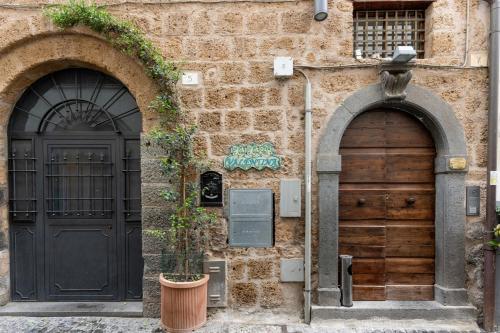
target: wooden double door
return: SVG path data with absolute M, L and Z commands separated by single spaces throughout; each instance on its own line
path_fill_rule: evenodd
M 433 300 L 435 243 L 434 235 L 435 189 L 434 164 L 435 148 L 433 140 L 429 132 L 415 117 L 402 111 L 387 109 L 377 109 L 362 114 L 353 120 L 346 130 L 341 142 L 342 170 L 340 177 L 339 210 L 339 253 L 353 255 L 353 300 Z

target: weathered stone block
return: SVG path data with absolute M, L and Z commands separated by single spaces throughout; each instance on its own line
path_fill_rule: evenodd
M 240 131 L 248 129 L 251 123 L 251 120 L 250 113 L 245 111 L 230 111 L 232 112 L 227 112 L 225 116 L 225 129 L 231 131 L 237 130 Z
M 238 84 L 242 82 L 246 75 L 245 67 L 244 64 L 240 63 L 226 63 L 221 66 L 221 81 L 222 83 L 233 84 Z
M 212 154 L 218 156 L 223 156 L 229 153 L 229 148 L 232 143 L 234 143 L 234 141 L 230 136 L 222 134 L 215 134 L 210 136 L 210 145 Z
M 262 282 L 261 284 L 260 301 L 260 305 L 265 308 L 269 308 L 278 307 L 283 304 L 283 295 L 280 284 L 279 282 L 272 281 L 270 282 Z
M 234 57 L 238 59 L 248 60 L 254 58 L 257 53 L 257 39 L 252 37 L 235 37 L 233 41 L 234 45 Z
M 248 277 L 251 279 L 264 279 L 271 278 L 273 275 L 273 263 L 270 259 L 258 260 L 253 259 L 248 261 Z
M 282 31 L 290 33 L 306 33 L 310 30 L 311 26 L 311 13 L 302 11 L 289 11 L 281 14 L 282 26 Z
M 143 315 L 144 317 L 153 318 L 159 318 L 160 316 L 160 301 L 159 299 L 151 302 L 144 302 L 143 300 Z
M 166 16 L 164 23 L 165 34 L 170 35 L 186 35 L 189 31 L 189 15 L 185 13 L 173 13 Z
M 193 32 L 195 35 L 199 35 L 208 34 L 212 31 L 212 20 L 210 16 L 207 11 L 203 11 L 205 12 L 195 15 L 194 16 L 192 22 Z
M 240 33 L 243 29 L 243 17 L 240 13 L 234 12 L 223 12 L 218 15 L 216 23 L 214 26 L 216 32 L 221 33 Z
M 141 178 L 143 182 L 162 183 L 168 182 L 168 178 L 163 174 L 161 164 L 161 159 L 141 159 Z
M 158 276 L 161 272 L 161 255 L 157 254 L 145 254 L 143 255 L 144 261 L 144 275 L 147 276 Z
M 220 112 L 205 112 L 199 114 L 199 127 L 201 131 L 212 132 L 217 131 L 217 132 L 221 131 L 221 116 Z
M 142 206 L 152 206 L 161 207 L 166 204 L 168 204 L 161 194 L 163 190 L 168 189 L 173 185 L 167 183 L 161 184 L 156 183 L 152 184 L 142 182 Z
M 278 106 L 282 105 L 282 89 L 278 88 L 268 88 L 266 92 L 266 104 L 269 106 Z
M 234 88 L 207 88 L 206 90 L 205 103 L 206 108 L 234 108 L 236 105 L 237 93 Z
M 265 131 L 274 131 L 278 130 L 282 128 L 282 113 L 278 111 L 257 111 L 254 118 L 254 128 L 258 130 Z
M 244 261 L 240 259 L 237 259 L 230 261 L 229 269 L 229 273 L 230 279 L 236 280 L 240 280 L 244 279 L 245 276 L 246 266 Z
M 182 107 L 189 108 L 187 109 L 194 108 L 198 108 L 202 107 L 202 90 L 200 89 L 180 89 L 179 92 L 179 99 Z
M 258 87 L 256 88 L 243 88 L 239 91 L 240 95 L 240 103 L 241 107 L 259 107 L 263 106 L 264 102 L 264 97 L 265 89 L 263 88 Z
M 169 217 L 172 212 L 174 212 L 173 204 L 166 205 L 160 207 L 142 206 L 142 225 L 143 229 L 156 228 L 167 228 L 169 225 Z
M 231 287 L 230 293 L 232 298 L 232 302 L 237 305 L 242 306 L 251 306 L 256 304 L 257 300 L 257 289 L 255 283 L 249 282 L 250 283 L 245 283 L 234 283 Z
M 273 34 L 277 32 L 277 27 L 278 18 L 276 13 L 265 13 L 259 12 L 261 13 L 256 13 L 249 16 L 247 20 L 246 28 L 248 33 L 258 33 Z
M 274 80 L 273 71 L 273 70 L 268 62 L 258 62 L 256 63 L 251 63 L 250 68 L 250 73 L 248 77 L 249 82 L 252 83 L 265 83 L 270 82 Z
M 227 59 L 229 55 L 229 47 L 224 39 L 218 39 L 212 38 L 214 39 L 203 40 L 199 41 L 197 47 L 197 52 L 196 56 L 200 59 L 213 60 L 220 60 Z

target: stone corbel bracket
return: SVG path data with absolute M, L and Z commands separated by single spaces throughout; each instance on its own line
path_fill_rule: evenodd
M 385 99 L 399 99 L 401 100 L 406 98 L 406 88 L 412 77 L 412 71 L 409 64 L 392 64 L 391 62 L 382 64 L 380 71 L 380 77 L 382 85 L 384 91 L 384 95 Z

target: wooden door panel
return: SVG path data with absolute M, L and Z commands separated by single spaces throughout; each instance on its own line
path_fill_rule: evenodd
M 339 244 L 339 254 L 344 255 L 350 255 L 356 258 L 378 258 L 386 256 L 386 247 L 384 246 L 351 245 L 347 245 Z
M 343 245 L 364 245 L 383 246 L 386 241 L 386 236 L 385 227 L 375 226 L 339 226 L 339 243 Z
M 435 254 L 435 249 L 434 245 L 398 245 L 394 246 L 385 246 L 385 256 L 388 257 L 409 257 L 407 258 L 416 257 L 433 258 Z
M 386 127 L 385 136 L 386 134 L 386 142 L 385 140 L 386 147 L 428 147 L 434 149 L 434 144 L 431 137 L 426 136 L 422 136 L 421 132 L 421 128 L 413 127 L 412 128 L 399 126 L 399 123 L 398 125 Z
M 340 181 L 343 182 L 364 183 L 369 182 L 385 182 L 385 156 L 383 152 L 379 154 L 342 154 L 342 171 L 340 174 Z
M 430 274 L 434 273 L 434 259 L 428 258 L 385 258 L 385 271 L 388 273 L 400 273 L 423 274 Z
M 387 210 L 387 219 L 423 219 L 427 220 L 434 219 L 434 204 L 435 198 L 434 193 L 425 194 L 414 191 L 391 192 L 386 202 Z M 414 198 L 414 203 L 412 204 L 408 202 Z
M 386 279 L 384 275 L 382 274 L 355 274 L 357 275 L 353 275 L 353 285 L 359 286 L 360 285 L 378 285 L 382 286 L 386 284 Z
M 387 246 L 392 246 L 403 245 L 405 246 L 418 245 L 422 246 L 427 245 L 433 245 L 434 243 L 435 232 L 434 231 L 434 226 L 416 226 L 409 224 L 404 225 L 392 225 L 385 228 L 386 232 L 386 236 Z
M 386 300 L 396 300 L 415 301 L 430 300 L 434 300 L 434 286 L 432 285 L 386 285 Z
M 389 183 L 393 182 L 402 183 L 432 183 L 434 180 L 434 166 L 433 159 L 434 154 L 425 152 L 405 153 L 392 153 L 389 151 L 386 156 L 385 165 L 386 169 L 385 182 Z
M 385 258 L 353 258 L 352 265 L 352 271 L 353 275 L 356 274 L 385 274 Z
M 363 219 L 385 219 L 385 206 L 386 204 L 385 195 L 378 192 L 370 193 L 359 191 L 348 191 L 340 190 L 339 201 L 339 218 L 352 220 Z M 360 199 L 363 203 L 361 204 Z
M 386 284 L 391 285 L 391 284 L 398 285 L 434 285 L 434 274 L 412 274 L 414 273 L 409 274 L 401 273 L 386 273 Z
M 353 255 L 353 300 L 433 300 L 435 241 L 434 228 L 435 184 L 434 167 L 435 149 L 432 137 L 420 121 L 407 113 L 380 109 L 364 113 L 355 118 L 346 130 L 339 151 L 342 156 L 342 171 L 339 178 L 339 253 Z
M 378 128 L 369 128 L 365 127 L 351 128 L 347 128 L 342 139 L 343 143 L 342 147 L 379 147 L 384 146 L 385 141 L 384 134 L 384 129 L 382 125 Z
M 353 285 L 353 299 L 359 301 L 381 301 L 386 300 L 385 289 L 386 289 L 385 285 L 376 286 L 366 285 Z

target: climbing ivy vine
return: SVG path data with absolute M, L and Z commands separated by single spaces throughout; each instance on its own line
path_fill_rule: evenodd
M 158 94 L 150 104 L 150 109 L 156 111 L 160 118 L 160 126 L 149 133 L 148 138 L 151 143 L 162 149 L 164 155 L 160 162 L 161 171 L 174 185 L 162 190 L 160 194 L 166 202 L 174 203 L 173 213 L 169 215 L 169 227 L 144 231 L 149 234 L 165 241 L 168 256 L 164 258 L 166 262 L 162 269 L 164 276 L 172 280 L 195 280 L 201 278 L 200 259 L 208 243 L 208 226 L 216 220 L 215 215 L 198 206 L 198 195 L 199 191 L 196 180 L 197 174 L 207 168 L 202 156 L 194 151 L 194 141 L 196 126 L 189 124 L 186 115 L 179 106 L 175 89 L 180 73 L 174 63 L 166 61 L 160 52 L 138 27 L 131 22 L 114 16 L 103 7 L 95 4 L 72 0 L 65 4 L 51 5 L 44 8 L 44 13 L 58 28 L 65 29 L 77 26 L 85 26 L 104 37 L 112 45 L 123 53 L 136 59 L 143 65 L 146 73 L 158 86 Z

